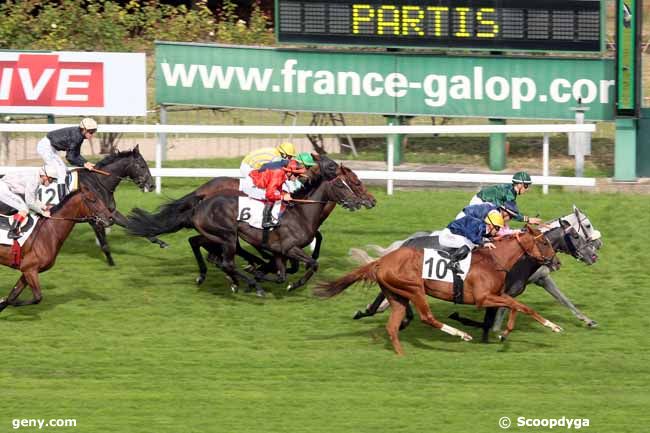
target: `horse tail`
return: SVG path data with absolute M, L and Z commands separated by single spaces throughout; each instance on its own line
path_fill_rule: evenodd
M 348 252 L 350 259 L 354 262 L 359 265 L 364 265 L 369 263 L 374 260 L 366 251 L 359 248 L 350 248 Z
M 184 228 L 192 228 L 193 226 L 191 219 L 196 205 L 201 201 L 203 197 L 199 196 L 193 192 L 179 199 L 171 201 L 159 207 L 157 213 L 149 213 L 142 209 L 138 208 L 134 208 L 129 215 L 126 229 L 131 235 L 148 237 L 168 233 L 172 233 Z
M 314 291 L 315 296 L 325 298 L 330 298 L 340 293 L 358 281 L 362 281 L 366 283 L 375 282 L 377 281 L 376 273 L 378 265 L 378 259 L 361 267 L 334 281 L 330 282 L 319 283 Z

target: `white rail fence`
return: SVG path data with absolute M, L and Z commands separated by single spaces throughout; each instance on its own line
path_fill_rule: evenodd
M 362 180 L 386 180 L 388 194 L 393 194 L 394 181 L 454 182 L 473 183 L 509 183 L 512 176 L 494 174 L 443 173 L 396 171 L 394 165 L 395 134 L 414 135 L 457 134 L 485 134 L 494 133 L 517 134 L 542 134 L 542 176 L 532 176 L 534 184 L 543 185 L 544 194 L 548 193 L 548 185 L 594 187 L 596 183 L 594 178 L 550 176 L 549 139 L 551 133 L 575 133 L 590 134 L 595 132 L 595 124 L 544 124 L 492 125 L 390 126 L 229 126 L 207 125 L 161 125 L 111 124 L 99 126 L 98 132 L 135 133 L 152 133 L 160 136 L 170 133 L 233 135 L 299 135 L 310 134 L 335 135 L 388 136 L 388 161 L 386 170 L 355 171 Z M 211 177 L 224 176 L 241 177 L 238 169 L 179 168 L 162 168 L 163 140 L 159 139 L 156 150 L 155 167 L 150 170 L 156 179 L 156 192 L 161 193 L 161 178 L 166 177 Z M 14 124 L 0 123 L 0 132 L 38 132 L 45 133 L 55 129 L 76 125 L 53 124 Z M 0 167 L 1 174 L 26 167 Z

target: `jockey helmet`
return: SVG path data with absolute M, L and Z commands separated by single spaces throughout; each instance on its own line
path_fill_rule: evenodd
M 296 160 L 301 163 L 306 167 L 310 167 L 316 165 L 316 163 L 311 153 L 307 152 L 301 152 L 296 156 Z
M 485 223 L 501 228 L 505 225 L 504 220 L 499 211 L 495 210 L 493 210 L 489 212 L 485 218 Z
M 527 172 L 521 171 L 514 174 L 512 180 L 512 184 L 516 184 L 520 183 L 526 185 L 530 185 L 532 182 L 530 175 Z
M 298 174 L 302 174 L 306 172 L 305 168 L 295 160 L 291 160 L 287 165 L 287 166 L 283 167 L 283 170 L 288 173 Z
M 279 145 L 276 148 L 284 158 L 285 154 L 286 156 L 295 157 L 297 152 L 295 147 L 292 143 L 288 142 L 284 142 Z
M 94 119 L 90 118 L 85 118 L 83 119 L 82 119 L 79 125 L 80 128 L 94 133 L 97 129 L 97 123 Z
M 519 215 L 519 211 L 518 207 L 516 203 L 512 201 L 508 201 L 499 206 L 499 209 L 504 211 L 508 213 L 511 217 L 515 217 Z
M 57 180 L 58 176 L 57 166 L 53 164 L 46 164 L 39 169 L 39 175 L 48 177 Z

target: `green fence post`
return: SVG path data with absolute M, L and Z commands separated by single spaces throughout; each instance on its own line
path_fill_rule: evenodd
M 636 163 L 637 165 L 636 157 L 637 145 L 636 141 L 637 135 L 637 120 L 633 118 L 629 118 L 617 117 L 616 122 L 615 147 L 615 154 L 614 181 L 636 181 Z
M 505 169 L 506 163 L 505 147 L 506 135 L 505 133 L 490 133 L 489 158 L 489 168 L 494 171 L 500 171 Z M 505 125 L 506 123 L 505 119 L 498 119 L 490 118 L 489 123 L 493 125 Z
M 54 124 L 55 122 L 55 118 L 53 114 L 48 114 L 47 117 L 47 123 L 50 124 Z

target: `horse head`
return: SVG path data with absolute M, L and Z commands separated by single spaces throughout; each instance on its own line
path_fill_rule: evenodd
M 589 265 L 595 263 L 598 257 L 594 244 L 578 234 L 577 230 L 569 222 L 561 218 L 558 220 L 560 225 L 561 226 L 546 233 L 550 238 L 553 230 L 560 230 L 563 235 L 552 238 L 551 241 L 556 250 L 564 252 Z
M 572 224 L 578 233 L 591 243 L 595 249 L 600 249 L 602 246 L 601 232 L 595 229 L 586 214 L 580 210 L 577 206 L 573 205 L 573 212 L 572 216 L 575 218 Z
M 361 200 L 362 205 L 369 209 L 376 205 L 376 200 L 374 196 L 369 192 L 368 192 L 366 187 L 352 170 L 345 166 L 341 163 L 339 167 L 341 173 L 344 177 L 344 181 L 348 184 L 357 197 Z
M 527 224 L 523 234 L 516 233 L 515 237 L 526 254 L 537 262 L 550 267 L 553 271 L 559 269 L 560 265 L 559 258 L 558 260 L 554 249 L 547 237 L 539 230 Z
M 58 204 L 50 210 L 52 215 L 57 214 L 56 216 L 65 219 L 71 219 L 80 222 L 93 222 L 106 227 L 112 224 L 114 220 L 112 211 L 108 209 L 104 202 L 90 189 L 82 185 L 78 190 L 69 194 Z
M 139 145 L 136 145 L 131 151 L 115 151 L 111 154 L 99 162 L 96 167 L 107 171 L 121 178 L 128 178 L 138 185 L 141 190 L 145 192 L 153 191 L 155 185 L 147 163 L 139 151 Z
M 356 210 L 364 205 L 364 200 L 368 201 L 367 197 L 362 198 L 356 193 L 354 189 L 346 180 L 351 170 L 344 172 L 337 163 L 328 157 L 323 155 L 315 155 L 314 158 L 317 164 L 309 168 L 303 177 L 303 194 L 308 194 L 318 186 L 324 183 L 327 188 L 327 201 L 332 201 L 350 210 Z

